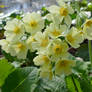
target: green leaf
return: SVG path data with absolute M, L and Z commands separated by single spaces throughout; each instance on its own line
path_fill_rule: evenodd
M 75 14 L 71 14 L 70 17 L 73 19 L 71 20 L 76 19 L 77 13 L 73 13 Z
M 82 44 L 77 50 L 77 52 L 75 54 L 76 57 L 80 57 L 84 59 L 85 61 L 89 61 L 89 60 L 88 47 L 88 45 L 86 44 Z M 83 53 L 82 54 L 82 52 L 83 52 Z
M 66 84 L 69 91 L 70 92 L 92 92 L 92 86 L 90 82 L 90 80 L 83 76 L 82 78 L 82 76 L 78 77 L 80 76 L 71 75 L 69 76 L 67 76 L 66 79 Z
M 81 73 L 85 73 L 88 69 L 89 64 L 90 66 L 90 62 L 78 61 L 76 61 L 76 66 L 73 68 L 76 72 Z
M 38 72 L 37 68 L 31 67 L 28 67 L 24 68 L 19 68 L 17 69 L 9 75 L 5 82 L 5 83 L 2 88 L 2 92 L 30 92 L 31 88 L 32 85 L 37 82 L 37 76 Z
M 14 68 L 11 64 L 10 65 L 6 59 L 1 59 L 0 62 L 0 86 L 2 86 L 3 85 L 5 80 L 8 76 L 14 69 Z
M 92 92 L 92 86 L 89 80 L 86 80 L 84 77 L 81 81 L 80 79 L 80 84 L 83 91 L 84 92 Z
M 24 61 L 23 59 L 19 59 L 15 56 L 11 56 L 10 54 L 5 52 L 5 51 L 2 50 L 2 53 L 6 59 L 10 62 L 15 62 L 13 61 L 19 62 L 20 62 L 20 63 Z
M 76 24 L 77 28 L 80 28 L 82 24 L 82 21 L 80 16 L 78 15 L 77 14 L 76 20 Z
M 12 56 L 8 53 L 7 53 L 4 51 L 2 51 L 2 53 L 6 59 L 10 62 L 17 61 L 17 58 Z
M 48 26 L 53 22 L 46 19 L 45 20 L 45 26 Z
M 32 52 L 28 51 L 27 56 L 27 58 L 30 64 L 30 66 L 35 66 L 33 61 L 34 57 L 38 56 L 37 55 L 35 50 L 35 52 Z
M 8 17 L 12 18 L 16 18 L 20 20 L 22 19 L 21 14 L 22 16 L 22 12 L 15 12 L 13 13 Z
M 45 8 L 47 7 L 42 7 L 41 11 L 41 15 L 44 16 L 45 16 L 50 12 Z
M 31 92 L 67 92 L 66 84 L 65 83 L 64 76 L 58 77 L 57 76 L 55 77 L 51 80 L 45 79 L 40 79 L 38 82 L 36 87 L 34 91 Z
M 77 88 L 78 92 L 83 92 L 81 88 L 79 80 L 77 78 L 73 77 L 75 84 Z
M 69 91 L 70 92 L 77 92 L 75 88 L 74 82 L 71 76 L 68 76 L 65 78 L 67 87 Z

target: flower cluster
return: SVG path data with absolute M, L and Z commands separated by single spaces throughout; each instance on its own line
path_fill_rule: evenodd
M 24 14 L 22 20 L 14 19 L 11 20 L 6 23 L 5 30 L 6 30 L 4 34 L 6 38 L 7 39 L 0 40 L 0 44 L 2 47 L 2 49 L 13 56 L 15 56 L 19 59 L 26 59 L 28 51 L 29 49 L 31 53 L 32 52 L 37 51 L 37 55 L 33 60 L 35 65 L 40 66 L 40 76 L 42 77 L 46 77 L 50 79 L 52 79 L 52 78 L 54 74 L 57 75 L 63 74 L 68 75 L 72 73 L 72 68 L 75 64 L 75 61 L 69 59 L 69 53 L 68 51 L 70 46 L 74 48 L 78 48 L 80 45 L 84 40 L 84 39 L 88 39 L 91 40 L 92 38 L 92 19 L 87 20 L 83 25 L 83 27 L 79 29 L 75 27 L 71 27 L 72 21 L 70 14 L 73 14 L 74 12 L 73 8 L 68 4 L 67 4 L 61 0 L 57 0 L 57 2 L 59 5 L 60 6 L 53 5 L 47 8 L 47 10 L 50 12 L 44 17 L 42 17 L 41 14 L 35 12 L 31 13 Z M 46 18 L 49 21 L 51 21 L 50 25 L 45 26 L 45 22 Z

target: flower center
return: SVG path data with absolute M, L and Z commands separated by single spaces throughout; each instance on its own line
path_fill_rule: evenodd
M 19 49 L 24 49 L 25 47 L 22 43 L 18 43 L 17 45 Z
M 65 9 L 64 7 L 60 9 L 60 12 L 61 16 L 67 16 L 68 15 L 68 11 L 66 7 Z
M 41 43 L 42 48 L 43 47 L 46 47 L 48 44 L 48 39 L 43 39 Z
M 34 37 L 32 37 L 31 41 L 34 42 L 36 41 Z
M 55 30 L 51 33 L 55 36 L 59 36 L 60 34 L 61 33 L 56 30 Z
M 80 33 L 81 35 L 84 34 L 82 31 Z
M 20 33 L 20 28 L 18 27 L 17 26 L 14 30 L 15 35 L 16 34 Z
M 60 66 L 65 67 L 67 66 L 68 62 L 66 60 L 62 60 L 61 62 L 60 60 Z
M 55 53 L 56 54 L 60 54 L 62 51 L 62 47 L 59 45 L 55 45 L 55 47 L 53 49 Z
M 46 62 L 44 63 L 48 63 L 49 62 L 49 58 L 47 56 L 43 56 L 42 59 Z
M 92 24 L 92 20 L 88 20 L 90 21 L 87 21 L 85 25 L 88 27 L 90 27 Z
M 33 21 L 30 22 L 30 26 L 32 27 L 36 27 L 37 26 L 37 22 L 33 20 Z
M 67 35 L 67 40 L 71 43 L 75 42 L 74 41 L 74 37 L 73 39 L 72 35 Z

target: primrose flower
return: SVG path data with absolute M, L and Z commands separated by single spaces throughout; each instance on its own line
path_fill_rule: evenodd
M 38 34 L 37 32 L 35 36 L 34 34 L 34 38 L 36 41 L 32 43 L 32 48 L 38 50 L 38 52 L 42 51 L 43 53 L 44 51 L 47 47 L 50 41 L 47 33 L 45 32 L 41 33 L 43 32 L 38 32 Z
M 25 32 L 23 24 L 20 20 L 16 19 L 14 19 L 12 20 L 7 22 L 5 27 L 4 27 L 6 31 L 5 31 L 4 35 L 5 35 L 7 40 L 10 41 L 18 40 L 24 33 Z
M 47 27 L 46 31 L 47 31 L 49 36 L 52 38 L 56 38 L 60 36 L 64 36 L 65 34 L 63 33 L 67 32 L 67 28 L 66 25 L 60 25 L 60 28 L 59 25 L 52 23 L 51 25 Z
M 87 27 L 88 28 L 92 26 L 92 19 L 87 19 L 85 23 L 84 22 L 84 27 Z
M 63 74 L 68 75 L 72 73 L 72 67 L 75 66 L 75 61 L 71 60 L 63 59 L 64 60 L 60 60 L 56 63 L 55 68 L 56 66 L 55 71 L 56 75 L 60 75 Z
M 37 32 L 42 30 L 44 27 L 44 21 L 40 15 L 41 14 L 38 14 L 34 12 L 33 13 L 29 13 L 24 15 L 23 19 L 26 30 L 29 34 L 30 32 L 32 36 L 33 35 Z
M 62 0 L 57 0 L 57 2 L 59 5 L 60 6 L 53 5 L 48 8 L 49 12 L 55 15 L 55 16 L 58 15 L 60 16 L 58 17 L 62 22 L 63 18 L 65 22 L 68 26 L 72 24 L 71 23 L 72 21 L 70 16 L 69 15 L 69 14 L 73 14 L 74 12 L 71 6 L 67 4 L 66 5 L 63 1 L 62 3 Z
M 18 59 L 26 59 L 27 54 L 28 50 L 28 48 L 26 42 L 22 41 L 24 42 L 20 41 L 16 41 L 18 42 L 11 43 L 12 50 L 11 48 L 10 54 L 13 56 L 17 56 Z M 11 52 L 12 52 L 12 53 L 11 54 Z
M 11 42 L 7 41 L 6 39 L 2 39 L 1 41 L 0 39 L 0 44 L 3 50 L 7 53 L 9 53 L 13 56 L 15 56 L 16 55 L 14 49 L 12 47 Z
M 54 61 L 55 61 L 60 58 L 66 58 L 68 56 L 68 52 L 66 51 L 68 51 L 68 47 L 67 43 L 59 39 L 56 39 L 52 41 L 48 47 L 48 51 L 47 51 L 49 56 L 51 56 L 51 60 Z
M 4 39 L 3 39 L 1 40 L 0 41 L 0 45 L 1 45 L 3 50 L 7 53 L 9 53 L 9 47 L 10 49 L 9 45 L 9 41 L 8 41 Z
M 34 50 L 36 49 L 32 48 L 32 43 L 36 42 L 35 38 L 33 37 L 35 36 L 30 36 L 29 38 L 28 36 L 27 42 L 26 40 L 29 50 L 32 52 L 36 51 Z
M 57 24 L 58 25 L 62 22 L 59 18 L 59 15 L 55 15 L 50 13 L 46 15 L 46 19 L 47 19 L 53 23 Z
M 50 60 L 48 56 L 46 55 L 39 55 L 35 57 L 34 60 L 33 60 L 35 65 L 40 66 L 44 65 L 48 66 L 50 62 Z
M 65 40 L 66 38 L 66 40 L 72 47 L 77 48 L 81 45 L 79 44 L 82 43 L 84 39 L 82 35 L 83 35 L 83 32 L 77 31 L 79 30 L 73 27 L 71 29 L 67 34 Z
M 86 22 L 84 24 L 83 28 L 84 34 L 86 39 L 91 40 L 92 40 L 92 19 L 88 19 L 90 20 L 86 20 Z
M 52 66 L 50 65 L 48 66 L 42 66 L 40 69 L 40 77 L 44 78 L 48 78 L 48 79 L 52 80 L 53 74 L 52 70 Z

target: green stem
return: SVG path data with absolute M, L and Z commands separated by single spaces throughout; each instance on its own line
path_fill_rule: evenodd
M 91 40 L 88 41 L 89 52 L 89 56 L 91 64 L 92 66 L 92 49 Z

